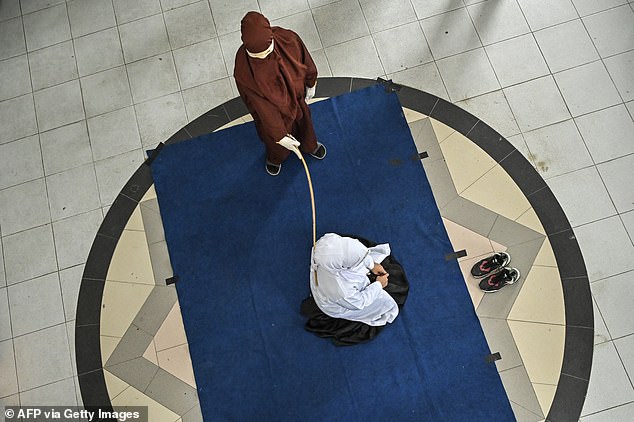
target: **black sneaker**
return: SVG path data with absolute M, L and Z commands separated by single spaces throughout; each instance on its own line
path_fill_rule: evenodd
M 495 273 L 488 276 L 480 281 L 479 285 L 480 289 L 486 293 L 499 291 L 503 287 L 509 284 L 515 283 L 520 277 L 520 272 L 516 268 L 504 267 L 499 271 Z
M 318 142 L 318 146 L 315 151 L 309 154 L 314 158 L 321 160 L 324 159 L 327 153 L 325 146 L 322 143 Z
M 498 252 L 491 256 L 485 258 L 475 263 L 470 272 L 473 277 L 477 278 L 481 278 L 486 276 L 495 272 L 499 269 L 506 266 L 510 263 L 511 259 L 510 255 L 504 252 Z
M 267 173 L 272 176 L 276 176 L 280 173 L 281 169 L 281 164 L 274 164 L 266 160 L 265 163 L 265 168 Z

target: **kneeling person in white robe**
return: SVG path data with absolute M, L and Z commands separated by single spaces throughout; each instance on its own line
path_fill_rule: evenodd
M 379 263 L 391 253 L 389 243 L 367 248 L 358 240 L 329 233 L 318 240 L 313 251 L 311 270 L 311 291 L 316 304 L 322 312 L 331 317 L 361 322 L 373 326 L 381 326 L 393 322 L 400 311 L 396 302 L 383 288 L 387 286 L 389 275 Z M 378 277 L 372 282 L 368 277 L 369 272 Z

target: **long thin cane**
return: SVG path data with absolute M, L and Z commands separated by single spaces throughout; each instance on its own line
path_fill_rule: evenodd
M 315 203 L 314 194 L 311 176 L 306 162 L 300 150 L 294 145 L 293 150 L 298 157 L 302 163 L 305 171 L 308 183 L 311 202 L 312 218 L 312 230 L 313 252 L 316 244 L 316 218 Z M 314 277 L 316 286 L 318 286 L 317 273 L 314 269 Z

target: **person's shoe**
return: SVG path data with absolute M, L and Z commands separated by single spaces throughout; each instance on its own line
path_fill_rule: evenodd
M 471 269 L 471 275 L 476 278 L 481 278 L 486 276 L 495 272 L 499 269 L 506 266 L 510 263 L 511 259 L 510 255 L 504 252 L 498 252 L 491 256 L 485 258 L 475 263 Z
M 320 160 L 324 159 L 327 153 L 325 146 L 322 143 L 318 142 L 318 147 L 311 153 L 310 154 L 312 157 Z
M 480 281 L 479 285 L 480 289 L 486 293 L 499 291 L 503 287 L 509 284 L 515 283 L 520 277 L 520 272 L 515 268 L 505 267 L 497 272 L 486 277 Z
M 276 176 L 280 173 L 281 169 L 281 164 L 274 164 L 266 160 L 265 163 L 265 168 L 267 173 L 272 176 Z

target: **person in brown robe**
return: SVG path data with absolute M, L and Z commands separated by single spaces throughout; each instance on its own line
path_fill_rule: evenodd
M 317 141 L 312 122 L 310 110 L 305 101 L 314 95 L 317 78 L 317 69 L 312 58 L 300 37 L 293 31 L 279 27 L 271 27 L 268 19 L 259 13 L 254 11 L 246 13 L 241 22 L 242 44 L 236 53 L 234 75 L 239 92 L 254 120 L 257 132 L 266 149 L 265 169 L 271 175 L 278 175 L 282 163 L 294 149 L 299 147 L 303 151 L 318 159 L 323 159 L 326 154 L 325 146 Z

